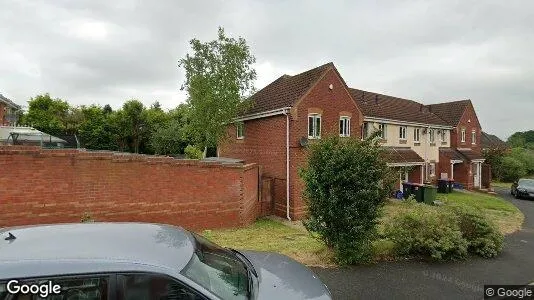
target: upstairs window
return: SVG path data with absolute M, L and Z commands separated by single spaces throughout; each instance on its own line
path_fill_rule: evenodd
M 399 129 L 399 139 L 404 140 L 408 139 L 407 138 L 407 127 L 403 126 L 400 126 Z
M 430 143 L 435 143 L 435 130 L 433 129 L 429 129 L 429 139 Z
M 378 129 L 380 133 L 380 137 L 383 139 L 387 139 L 387 124 L 383 123 L 381 123 L 378 125 Z
M 416 142 L 420 142 L 420 128 L 415 128 L 414 131 L 414 141 Z
M 476 143 L 476 132 L 474 129 L 472 132 L 471 140 L 473 145 L 477 144 Z
M 464 127 L 461 131 L 461 142 L 464 143 L 466 142 L 466 130 Z
M 237 139 L 244 139 L 244 123 L 242 122 L 237 122 L 236 125 L 236 133 Z
M 440 136 L 441 142 L 446 142 L 446 132 L 445 130 L 441 130 Z
M 350 135 L 350 117 L 345 116 L 341 116 L 340 119 L 339 123 L 340 135 L 342 137 L 349 137 Z
M 321 115 L 319 114 L 310 114 L 308 117 L 308 138 L 311 139 L 319 139 L 321 135 Z

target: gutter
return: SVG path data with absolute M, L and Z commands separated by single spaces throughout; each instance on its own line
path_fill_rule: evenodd
M 429 127 L 437 129 L 446 129 L 451 130 L 455 128 L 452 126 L 443 125 L 435 124 L 430 124 L 414 122 L 405 121 L 397 120 L 382 118 L 368 117 L 364 117 L 364 122 L 371 122 L 382 123 L 398 125 L 410 126 L 419 127 Z
M 289 149 L 290 151 L 289 143 L 290 139 L 289 138 L 289 128 L 290 130 L 289 123 L 289 108 L 284 108 L 283 114 L 286 116 L 286 218 L 290 221 L 291 221 L 290 212 L 290 160 Z
M 291 107 L 284 107 L 278 109 L 256 113 L 239 117 L 235 118 L 234 121 L 243 121 L 255 119 L 268 117 L 278 115 L 286 115 L 290 108 Z

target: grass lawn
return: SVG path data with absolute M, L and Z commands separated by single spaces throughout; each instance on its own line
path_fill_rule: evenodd
M 507 189 L 511 188 L 512 183 L 508 183 L 504 182 L 493 181 L 491 184 L 492 187 L 505 188 L 509 188 Z
M 268 219 L 260 219 L 253 224 L 245 228 L 214 230 L 207 230 L 199 233 L 221 246 L 247 250 L 268 251 L 280 253 L 293 258 L 300 262 L 310 266 L 329 266 L 333 265 L 329 251 L 323 243 L 309 234 L 303 226 L 293 225 L 286 225 L 285 222 Z
M 235 229 L 207 230 L 199 233 L 221 246 L 239 249 L 277 252 L 284 254 L 310 266 L 335 266 L 330 252 L 322 242 L 312 236 L 301 226 L 291 223 L 268 219 L 262 219 L 247 227 Z M 438 199 L 445 203 L 452 203 L 479 208 L 484 211 L 487 216 L 496 223 L 503 234 L 509 234 L 520 229 L 524 219 L 523 215 L 517 208 L 507 201 L 495 196 L 473 192 L 457 192 L 450 194 L 438 194 Z M 384 215 L 380 221 L 379 232 L 387 220 L 410 209 L 398 201 L 388 201 L 384 209 Z M 377 260 L 387 260 L 391 258 L 390 254 L 394 245 L 390 240 L 379 240 L 374 243 L 375 256 Z M 436 205 L 435 209 L 442 209 Z

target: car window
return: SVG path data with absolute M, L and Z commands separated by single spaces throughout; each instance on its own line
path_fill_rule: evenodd
M 242 261 L 233 253 L 226 249 L 222 248 L 202 237 L 196 234 L 192 234 L 196 242 L 195 251 L 189 263 L 181 272 L 185 276 L 223 299 L 243 300 L 248 299 L 249 293 L 249 279 L 246 267 Z
M 518 184 L 522 186 L 534 187 L 534 180 L 530 180 L 524 179 L 522 180 L 520 180 Z
M 97 276 L 55 277 L 48 278 L 30 279 L 21 280 L 16 283 L 11 283 L 9 290 L 7 286 L 9 281 L 0 283 L 0 300 L 83 300 L 108 300 L 108 276 L 104 275 Z M 60 294 L 53 294 L 49 287 L 57 284 L 60 288 Z M 27 293 L 27 289 L 33 289 L 38 293 Z M 49 295 L 42 294 L 43 292 Z
M 166 276 L 151 274 L 120 274 L 118 277 L 118 300 L 205 300 L 206 298 L 200 295 L 188 287 L 178 281 Z

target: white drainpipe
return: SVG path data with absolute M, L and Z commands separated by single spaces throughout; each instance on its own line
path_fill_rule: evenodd
M 288 110 L 287 110 L 283 112 L 286 116 L 286 218 L 291 221 L 290 212 L 290 160 L 289 149 L 290 151 L 289 142 L 289 117 Z

